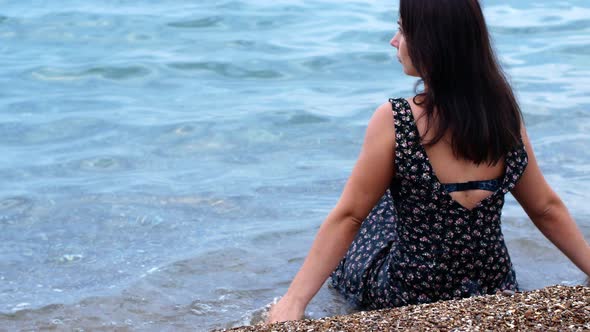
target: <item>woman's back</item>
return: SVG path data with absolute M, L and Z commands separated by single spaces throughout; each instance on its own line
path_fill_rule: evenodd
M 486 163 L 477 164 L 472 161 L 463 159 L 456 156 L 450 143 L 451 136 L 447 133 L 443 138 L 434 144 L 424 146 L 427 156 L 436 176 L 441 183 L 463 183 L 477 181 L 497 179 L 503 176 L 505 168 L 505 164 L 503 159 L 494 165 L 489 165 Z M 490 190 L 474 189 L 469 190 L 455 191 L 450 193 L 453 199 L 466 208 L 471 209 L 477 205 L 482 200 L 491 195 Z M 432 131 L 427 130 L 429 125 L 422 106 L 415 103 L 412 98 L 408 98 L 407 101 L 411 109 L 419 133 L 422 141 L 431 141 L 434 135 Z M 436 123 L 429 124 L 434 128 L 438 127 Z M 436 121 L 435 117 L 432 121 Z
M 516 290 L 518 286 L 501 230 L 501 213 L 505 194 L 515 186 L 527 164 L 527 157 L 522 144 L 507 153 L 503 162 L 487 168 L 458 160 L 442 139 L 429 147 L 437 155 L 436 159 L 431 159 L 421 142 L 420 130 L 409 102 L 404 99 L 391 99 L 391 114 L 395 129 L 394 177 L 390 188 L 363 222 L 361 228 L 340 265 L 332 275 L 332 285 L 357 305 L 373 309 L 411 304 L 424 303 L 461 297 L 494 293 L 501 290 Z M 438 164 L 453 163 L 462 168 L 462 174 L 456 170 L 448 175 L 453 184 L 442 181 L 435 173 L 431 160 Z M 458 200 L 465 197 L 477 197 L 475 202 Z M 451 196 L 454 192 L 465 196 Z M 476 190 L 464 188 L 482 188 Z M 444 165 L 450 168 L 454 165 Z

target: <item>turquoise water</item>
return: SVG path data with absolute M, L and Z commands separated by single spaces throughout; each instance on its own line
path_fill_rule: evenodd
M 303 260 L 319 224 L 335 204 L 358 153 L 368 119 L 375 108 L 390 97 L 409 96 L 415 80 L 404 76 L 388 42 L 396 28 L 397 1 L 282 0 L 278 1 L 112 1 L 0 1 L 0 133 L 0 324 L 0 329 L 154 330 L 206 330 L 258 322 L 264 306 L 283 293 Z M 511 1 L 487 0 L 484 8 L 497 48 L 521 102 L 536 155 L 549 183 L 562 196 L 586 237 L 590 241 L 590 167 L 590 4 L 585 0 Z M 511 197 L 504 211 L 504 230 L 522 288 L 531 289 L 553 284 L 581 284 L 586 277 L 539 233 Z M 333 291 L 324 288 L 309 306 L 307 316 L 318 317 L 351 311 Z

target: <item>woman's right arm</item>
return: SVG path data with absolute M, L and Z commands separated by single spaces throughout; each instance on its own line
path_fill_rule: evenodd
M 392 107 L 390 103 L 383 103 L 375 112 L 368 125 L 362 149 L 351 175 L 336 206 L 323 223 L 301 268 L 292 282 L 287 292 L 276 305 L 271 308 L 268 322 L 273 322 L 289 320 L 296 320 L 301 318 L 307 305 L 342 259 L 360 227 L 362 222 L 385 192 L 392 179 L 394 170 L 393 160 L 395 143 L 395 135 L 392 112 Z
M 523 139 L 528 156 L 528 166 L 512 192 L 513 195 L 539 230 L 583 272 L 590 276 L 590 248 L 566 207 L 557 194 L 553 191 L 544 178 L 535 158 L 531 144 L 526 132 L 523 127 Z

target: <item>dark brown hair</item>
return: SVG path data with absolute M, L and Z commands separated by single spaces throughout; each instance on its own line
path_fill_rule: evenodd
M 515 97 L 494 53 L 480 4 L 477 0 L 400 0 L 400 15 L 402 28 L 408 49 L 409 57 L 424 83 L 425 89 L 420 93 L 416 90 L 417 95 L 413 100 L 418 104 L 424 106 L 429 130 L 434 130 L 433 139 L 423 143 L 427 145 L 436 143 L 448 132 L 451 136 L 451 145 L 456 156 L 481 164 L 495 164 L 517 145 L 522 144 L 520 130 L 522 115 Z M 436 126 L 430 126 L 436 116 Z

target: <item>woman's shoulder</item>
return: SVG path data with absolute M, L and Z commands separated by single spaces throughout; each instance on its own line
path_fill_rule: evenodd
M 390 99 L 390 101 L 384 102 L 379 106 L 376 109 L 370 121 L 371 122 L 392 122 L 392 115 L 393 107 L 391 102 L 389 102 L 393 99 Z
M 387 111 L 391 113 L 393 111 L 403 111 L 408 110 L 410 109 L 410 105 L 412 102 L 412 97 L 398 97 L 396 98 L 389 98 L 388 101 L 383 102 L 377 109 L 379 111 L 383 111 L 383 112 Z
M 411 97 L 408 98 L 401 97 L 397 98 L 391 98 L 387 101 L 382 103 L 375 111 L 372 118 L 372 121 L 385 121 L 393 123 L 395 119 L 402 122 L 410 121 L 411 117 L 412 109 L 411 107 L 412 99 Z
M 395 105 L 394 107 L 392 101 L 397 99 L 390 99 L 384 102 L 376 108 L 371 117 L 369 121 L 366 133 L 369 136 L 380 136 L 385 135 L 389 136 L 393 133 L 395 133 L 394 118 L 395 120 Z
M 391 98 L 377 107 L 369 122 L 368 133 L 374 133 L 372 134 L 383 133 L 388 134 L 395 133 L 395 128 L 397 124 L 407 122 L 403 119 L 408 119 L 412 118 L 408 116 L 411 111 L 410 102 L 411 98 L 406 98 L 400 97 L 398 98 Z
M 394 114 L 397 113 L 404 113 L 411 112 L 411 106 L 409 106 L 413 103 L 412 98 L 413 97 L 399 97 L 395 98 L 389 98 L 389 100 L 383 105 L 388 105 L 390 111 L 394 112 Z
M 397 97 L 395 98 L 389 98 L 389 102 L 392 103 L 390 102 L 406 103 L 410 103 L 412 101 L 413 97 Z

